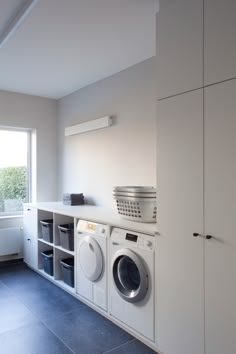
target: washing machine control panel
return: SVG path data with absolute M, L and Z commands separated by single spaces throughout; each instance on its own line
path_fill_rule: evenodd
M 139 237 L 137 245 L 140 247 L 147 249 L 148 249 L 152 250 L 153 248 L 153 242 L 149 240 L 148 241 L 145 237 L 147 236 L 145 234 L 144 238 L 140 237 Z
M 114 228 L 112 232 L 111 237 L 112 241 L 121 244 L 125 245 L 127 247 L 132 244 L 132 247 L 136 247 L 149 250 L 153 250 L 154 248 L 155 239 L 153 236 L 134 232 L 117 228 Z

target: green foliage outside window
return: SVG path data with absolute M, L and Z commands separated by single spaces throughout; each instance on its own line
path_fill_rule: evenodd
M 22 166 L 23 167 L 8 167 L 0 169 L 0 212 L 15 211 L 22 210 L 22 203 L 26 202 L 27 190 L 26 191 L 27 172 L 26 167 Z

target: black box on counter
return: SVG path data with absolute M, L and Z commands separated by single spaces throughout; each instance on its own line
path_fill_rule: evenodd
M 76 194 L 72 193 L 64 193 L 63 196 L 63 204 L 66 205 L 72 205 L 70 206 L 79 205 L 83 205 L 84 203 L 84 197 L 83 193 Z

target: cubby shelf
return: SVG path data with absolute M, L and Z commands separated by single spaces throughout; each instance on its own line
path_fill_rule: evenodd
M 73 251 L 68 250 L 59 245 L 54 245 L 54 249 L 55 248 L 69 254 L 73 256 L 75 255 L 75 252 Z
M 38 238 L 38 241 L 53 247 L 54 245 L 54 244 L 44 240 L 43 238 Z

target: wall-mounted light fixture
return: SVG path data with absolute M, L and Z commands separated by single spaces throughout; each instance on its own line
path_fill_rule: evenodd
M 69 136 L 77 134 L 84 133 L 90 131 L 108 127 L 112 125 L 112 119 L 110 116 L 106 116 L 101 118 L 100 118 L 86 122 L 75 125 L 68 127 L 65 128 L 65 136 Z

